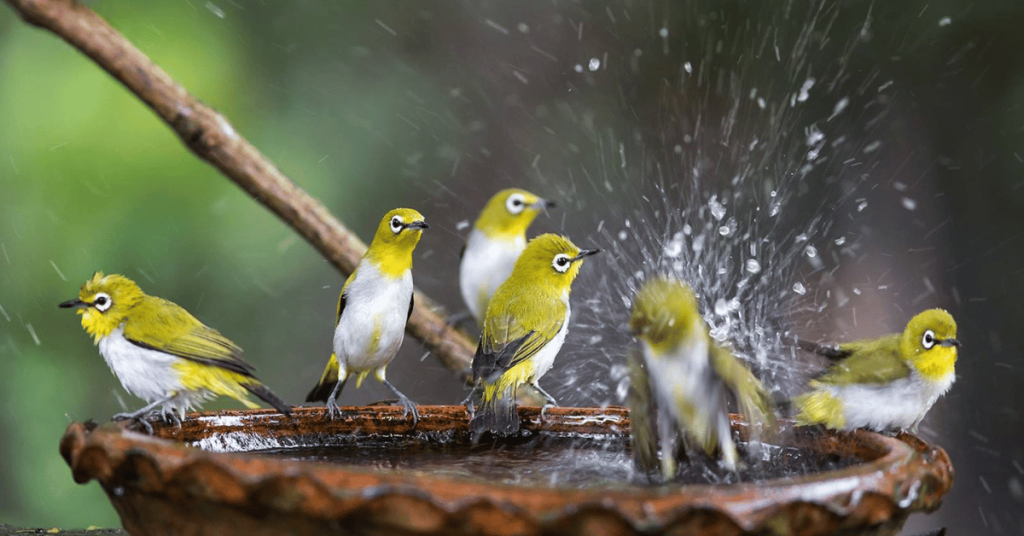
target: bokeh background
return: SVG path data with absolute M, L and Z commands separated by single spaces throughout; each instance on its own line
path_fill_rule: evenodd
M 412 205 L 432 223 L 416 254 L 416 284 L 451 310 L 458 309 L 457 260 L 465 225 L 494 190 L 521 185 L 562 203 L 531 230 L 566 232 L 579 243 L 629 252 L 694 224 L 705 254 L 684 236 L 687 262 L 740 284 L 750 256 L 762 266 L 754 302 L 771 328 L 834 340 L 900 330 L 912 314 L 927 307 L 947 307 L 958 320 L 963 347 L 955 386 L 926 419 L 921 434 L 947 448 L 956 468 L 956 485 L 937 514 L 913 516 L 906 533 L 948 525 L 954 534 L 1024 533 L 1024 451 L 1021 440 L 1024 259 L 1024 6 L 1019 1 L 789 2 L 311 2 L 103 0 L 88 3 L 194 95 L 219 110 L 280 168 L 367 241 L 384 211 Z M 98 418 L 140 405 L 118 385 L 72 313 L 55 308 L 96 270 L 126 274 L 151 293 L 174 300 L 239 343 L 264 380 L 286 400 L 298 403 L 316 380 L 329 352 L 334 305 L 343 278 L 289 228 L 187 150 L 152 113 L 90 61 L 52 35 L 26 26 L 8 6 L 0 6 L 0 461 L 0 522 L 26 526 L 119 526 L 118 519 L 97 484 L 75 485 L 56 447 L 69 421 Z M 545 385 L 566 404 L 614 403 L 615 383 L 607 378 L 621 349 L 600 335 L 617 331 L 625 308 L 613 282 L 629 269 L 650 270 L 651 252 L 624 259 L 593 259 L 573 294 L 578 325 Z M 390 380 L 420 403 L 455 403 L 464 396 L 463 386 L 411 338 L 389 371 Z M 820 364 L 786 353 L 760 368 L 784 383 Z M 379 385 L 344 392 L 343 403 L 365 403 L 389 396 Z M 725 286 L 708 289 L 707 303 L 731 297 Z M 207 408 L 236 407 L 220 400 Z

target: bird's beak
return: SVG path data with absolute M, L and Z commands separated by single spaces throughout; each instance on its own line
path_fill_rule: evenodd
M 961 343 L 957 339 L 953 338 L 946 338 L 948 339 L 943 339 L 940 343 L 941 346 L 948 347 L 960 347 Z
M 70 300 L 63 302 L 58 305 L 59 308 L 77 308 L 91 305 L 81 300 L 76 298 L 77 299 Z
M 539 199 L 530 207 L 536 210 L 544 210 L 556 208 L 557 204 L 554 200 Z
M 583 259 L 585 257 L 593 255 L 601 252 L 601 249 L 593 249 L 589 250 L 581 250 L 577 256 L 572 259 L 573 262 Z
M 419 229 L 421 230 L 429 228 L 429 225 L 425 221 L 419 220 L 409 222 L 409 223 L 404 226 L 407 228 Z

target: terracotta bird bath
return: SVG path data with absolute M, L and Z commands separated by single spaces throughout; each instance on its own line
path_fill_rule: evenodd
M 789 426 L 774 443 L 780 448 L 847 462 L 843 468 L 819 473 L 721 485 L 687 484 L 652 486 L 631 482 L 595 483 L 579 478 L 543 484 L 474 477 L 457 471 L 418 471 L 403 465 L 402 450 L 392 450 L 374 465 L 360 463 L 364 441 L 462 449 L 466 452 L 494 453 L 504 447 L 491 441 L 471 447 L 466 413 L 462 406 L 421 406 L 418 427 L 401 417 L 401 407 L 344 407 L 342 418 L 330 421 L 322 408 L 300 408 L 291 420 L 271 410 L 233 411 L 190 414 L 180 427 L 155 423 L 153 438 L 137 432 L 125 423 L 71 423 L 59 447 L 79 484 L 95 478 L 107 493 L 127 530 L 134 535 L 306 535 L 347 534 L 428 535 L 537 535 L 718 534 L 729 535 L 896 534 L 911 512 L 935 510 L 953 482 L 953 471 L 946 451 L 906 434 L 893 437 L 861 431 L 841 434 Z M 621 408 L 556 408 L 541 422 L 538 408 L 520 408 L 525 434 L 534 440 L 576 441 L 572 456 L 590 449 L 623 452 L 628 444 L 628 412 Z M 288 451 L 307 452 L 311 450 L 338 451 L 353 463 L 317 461 L 317 456 L 288 456 Z M 744 440 L 745 426 L 734 419 L 734 431 Z

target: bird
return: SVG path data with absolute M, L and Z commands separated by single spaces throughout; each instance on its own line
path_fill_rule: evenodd
M 710 337 L 707 326 L 700 314 L 695 294 L 687 284 L 675 277 L 662 275 L 649 278 L 640 288 L 633 303 L 629 324 L 630 330 L 639 342 L 639 351 L 634 351 L 629 364 L 632 383 L 631 404 L 639 418 L 632 418 L 634 450 L 638 464 L 646 473 L 654 470 L 657 448 L 661 449 L 661 478 L 667 481 L 676 476 L 675 456 L 680 442 L 685 455 L 687 450 L 698 448 L 711 457 L 720 454 L 722 466 L 733 473 L 738 469 L 739 456 L 732 436 L 728 408 L 728 396 L 735 398 L 740 412 L 755 429 L 774 421 L 771 398 L 766 388 L 737 357 Z
M 307 395 L 306 402 L 325 401 L 331 419 L 341 415 L 336 400 L 350 376 L 355 375 L 357 389 L 370 373 L 398 397 L 399 404 L 403 406 L 403 417 L 411 414 L 414 425 L 420 419 L 416 405 L 386 379 L 386 369 L 396 355 L 403 341 L 405 328 L 414 306 L 414 291 L 412 275 L 412 254 L 424 231 L 429 227 L 422 214 L 413 209 L 400 208 L 389 211 L 382 219 L 370 245 L 357 266 L 344 283 L 338 302 L 333 340 L 333 352 L 319 381 Z
M 499 287 L 509 276 L 517 259 L 526 246 L 526 231 L 541 211 L 556 207 L 556 202 L 539 197 L 523 189 L 512 188 L 499 191 L 488 201 L 476 221 L 460 254 L 459 280 L 461 293 L 470 313 L 481 329 L 489 301 Z
M 864 428 L 876 431 L 907 430 L 915 432 L 928 411 L 940 397 L 950 389 L 955 379 L 955 364 L 961 343 L 956 339 L 957 327 L 952 315 L 941 309 L 928 309 L 911 318 L 903 332 L 886 335 L 878 338 L 834 345 L 825 345 L 799 340 L 798 345 L 803 349 L 837 361 L 809 383 L 810 391 L 795 398 L 794 403 L 800 411 L 796 419 L 800 425 L 822 424 L 831 430 L 850 430 Z
M 93 338 L 108 366 L 128 392 L 148 402 L 146 406 L 134 412 L 117 413 L 112 420 L 134 420 L 152 434 L 152 426 L 145 419 L 148 413 L 159 407 L 165 421 L 179 424 L 187 411 L 218 395 L 234 398 L 249 408 L 259 407 L 248 398 L 253 394 L 286 415 L 291 414 L 291 408 L 254 376 L 255 369 L 242 358 L 242 350 L 216 330 L 205 325 L 180 306 L 167 300 L 145 294 L 135 282 L 121 275 L 97 272 L 80 287 L 78 298 L 59 303 L 60 308 L 76 308 L 84 328 Z
M 583 259 L 601 251 L 597 249 L 581 250 L 566 237 L 554 234 L 543 234 L 530 241 L 516 262 L 509 278 L 498 288 L 488 306 L 483 329 L 472 364 L 474 388 L 466 402 L 471 415 L 470 428 L 474 438 L 488 431 L 500 436 L 516 433 L 521 425 L 516 408 L 516 389 L 523 384 L 532 385 L 547 401 L 545 408 L 558 405 L 555 399 L 538 385 L 538 381 L 552 366 L 567 334 L 571 308 L 569 298 L 572 283 L 578 275 Z M 483 390 L 480 412 L 474 412 L 471 399 L 478 387 Z

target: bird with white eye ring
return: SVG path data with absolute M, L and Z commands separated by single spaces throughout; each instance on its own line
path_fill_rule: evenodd
M 471 416 L 470 428 L 475 438 L 488 431 L 498 435 L 508 435 L 519 431 L 520 422 L 516 406 L 516 391 L 522 384 L 529 384 L 547 399 L 547 404 L 542 408 L 541 417 L 547 408 L 557 405 L 555 399 L 540 387 L 538 380 L 551 368 L 567 334 L 571 311 L 569 299 L 572 284 L 579 272 L 583 260 L 600 250 L 581 250 L 565 237 L 553 234 L 543 234 L 531 240 L 517 261 L 511 275 L 498 289 L 488 306 L 483 332 L 473 361 L 474 388 L 464 402 Z M 475 412 L 473 397 L 478 388 L 483 390 L 480 411 Z
M 371 374 L 398 397 L 399 404 L 404 408 L 403 416 L 411 414 L 414 425 L 419 420 L 419 414 L 415 404 L 386 379 L 386 369 L 397 353 L 404 339 L 405 326 L 413 310 L 412 253 L 428 225 L 420 213 L 411 209 L 400 208 L 388 212 L 381 221 L 372 242 L 356 268 L 346 280 L 339 297 L 333 341 L 333 352 L 319 381 L 307 395 L 306 402 L 325 401 L 331 419 L 341 414 L 336 400 L 349 377 L 355 375 L 357 389 L 366 377 Z
M 821 424 L 831 429 L 846 430 L 865 428 L 880 431 L 899 429 L 914 431 L 937 400 L 949 390 L 955 380 L 955 364 L 960 343 L 956 338 L 957 326 L 951 315 L 942 309 L 929 309 L 913 317 L 903 332 L 872 339 L 834 345 L 825 345 L 801 340 L 797 341 L 799 347 L 836 361 L 833 365 L 810 382 L 811 391 L 795 398 L 795 405 L 801 410 L 796 420 L 800 424 Z
M 516 262 L 527 243 L 526 232 L 539 213 L 555 207 L 555 203 L 524 190 L 514 188 L 498 191 L 487 203 L 476 220 L 460 255 L 459 285 L 463 299 L 476 323 L 481 330 L 488 303 L 498 288 L 510 275 Z M 451 323 L 461 318 L 453 317 Z

